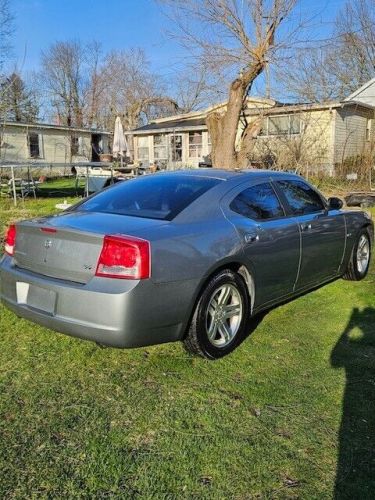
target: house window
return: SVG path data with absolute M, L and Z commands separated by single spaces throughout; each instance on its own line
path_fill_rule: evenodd
M 294 114 L 288 114 L 290 115 L 269 116 L 264 118 L 262 122 L 262 126 L 261 130 L 260 135 L 270 136 L 277 135 L 295 135 L 301 133 L 301 120 L 299 116 Z
M 200 158 L 202 155 L 202 132 L 189 132 L 189 157 L 192 158 Z
M 72 136 L 71 139 L 71 156 L 78 155 L 79 147 L 79 141 L 77 136 Z
M 138 160 L 149 160 L 149 150 L 148 143 L 149 145 L 149 140 L 148 136 L 137 137 L 138 147 L 137 152 Z
M 301 120 L 299 116 L 295 115 L 290 115 L 290 128 L 289 133 L 292 134 L 300 134 L 301 130 Z
M 40 134 L 33 132 L 32 132 L 28 134 L 28 136 L 29 154 L 30 158 L 41 158 L 41 138 Z
M 211 153 L 212 149 L 212 145 L 211 136 L 209 132 L 207 134 L 207 138 L 208 152 Z
M 79 136 L 75 135 L 72 135 L 71 138 L 71 155 L 73 156 L 78 155 L 82 155 L 84 154 L 83 147 L 83 138 Z
M 182 135 L 172 135 L 171 138 L 172 161 L 182 161 Z
M 371 135 L 371 120 L 369 119 L 367 119 L 366 134 L 366 141 L 370 141 Z
M 286 116 L 268 117 L 268 135 L 287 135 L 289 132 L 289 118 L 290 118 L 287 114 Z
M 163 134 L 156 134 L 158 135 L 154 135 L 154 159 L 157 160 L 166 160 L 168 159 L 167 142 L 167 136 Z

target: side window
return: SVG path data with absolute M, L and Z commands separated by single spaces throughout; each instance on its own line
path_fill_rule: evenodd
M 238 194 L 230 204 L 230 209 L 248 218 L 258 220 L 265 220 L 284 216 L 284 212 L 276 195 L 270 183 L 264 183 L 250 187 Z
M 324 205 L 319 195 L 308 185 L 302 181 L 287 180 L 285 181 L 277 181 L 278 185 L 283 192 L 292 210 L 293 214 L 298 215 L 310 214 L 321 211 L 325 209 Z
M 30 132 L 28 135 L 28 139 L 29 153 L 30 158 L 41 158 L 40 136 L 39 134 L 34 132 Z

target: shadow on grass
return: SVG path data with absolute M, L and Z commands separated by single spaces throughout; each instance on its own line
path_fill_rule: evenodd
M 375 308 L 367 307 L 361 311 L 354 307 L 350 320 L 333 350 L 331 356 L 331 365 L 336 368 L 345 368 L 346 374 L 346 383 L 343 401 L 343 412 L 339 435 L 339 449 L 334 496 L 335 499 L 365 499 L 375 498 Z
M 45 187 L 37 189 L 36 194 L 36 198 L 48 198 L 75 197 L 84 195 L 84 187 L 76 187 L 78 188 L 72 187 L 55 187 L 57 188 L 49 187 Z
M 269 310 L 268 310 L 260 312 L 253 317 L 251 319 L 248 326 L 248 330 L 246 334 L 241 338 L 238 344 L 238 346 L 242 344 L 245 341 L 255 332 L 257 328 L 262 322 L 265 317 L 269 312 Z

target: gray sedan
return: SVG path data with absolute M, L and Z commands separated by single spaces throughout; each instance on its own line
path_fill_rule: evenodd
M 342 211 L 342 201 L 334 197 L 327 200 L 314 188 L 299 176 L 267 171 L 232 172 L 209 169 L 200 169 L 157 174 L 119 183 L 79 203 L 61 214 L 19 222 L 8 229 L 4 255 L 0 262 L 0 293 L 3 303 L 18 315 L 57 331 L 115 347 L 136 347 L 181 340 L 190 352 L 212 359 L 228 354 L 244 339 L 256 322 L 254 317 L 261 312 L 336 278 L 362 280 L 368 272 L 374 228 L 368 214 L 357 211 Z

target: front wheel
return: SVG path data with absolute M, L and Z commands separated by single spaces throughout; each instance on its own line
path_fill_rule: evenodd
M 368 231 L 364 229 L 361 231 L 353 248 L 352 254 L 346 271 L 343 277 L 345 279 L 353 281 L 359 281 L 363 279 L 367 274 L 369 269 L 371 254 L 371 242 L 370 237 Z
M 231 352 L 238 346 L 246 333 L 249 315 L 249 299 L 246 285 L 242 277 L 229 269 L 225 269 L 213 277 L 209 282 L 199 298 L 191 323 L 188 334 L 184 340 L 184 345 L 188 352 L 210 359 L 217 359 Z

